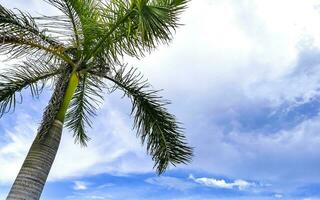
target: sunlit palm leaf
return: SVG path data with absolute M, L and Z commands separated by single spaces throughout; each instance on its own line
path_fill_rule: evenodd
M 26 55 L 46 55 L 51 54 L 63 58 L 63 53 L 64 49 L 63 45 L 57 42 L 57 41 L 45 34 L 45 32 L 40 30 L 36 24 L 34 20 L 29 14 L 19 11 L 17 14 L 8 9 L 5 8 L 0 5 L 0 54 L 9 54 L 15 58 Z
M 180 12 L 186 7 L 188 0 L 133 0 L 129 1 L 117 0 L 112 0 L 107 3 L 103 12 L 103 22 L 106 28 L 96 47 L 92 51 L 90 55 L 91 56 L 99 54 L 103 54 L 109 62 L 118 61 L 118 56 L 122 56 L 125 54 L 135 57 L 143 56 L 145 52 L 149 52 L 154 49 L 155 49 L 158 44 L 167 43 L 172 39 L 172 33 L 179 25 L 178 21 Z

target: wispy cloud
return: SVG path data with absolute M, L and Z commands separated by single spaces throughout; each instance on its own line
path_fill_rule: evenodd
M 73 189 L 76 190 L 85 190 L 89 188 L 87 187 L 91 184 L 90 183 L 81 181 L 74 181 L 74 184 Z
M 89 194 L 90 195 L 84 194 L 81 194 L 77 195 L 71 195 L 66 197 L 65 199 L 68 200 L 109 200 L 113 199 L 112 197 L 107 195 L 107 196 L 96 195 L 92 194 L 93 195 Z
M 190 189 L 195 187 L 197 186 L 193 183 L 187 180 L 184 180 L 179 178 L 167 176 L 161 176 L 159 177 L 155 177 L 146 179 L 145 182 L 149 183 L 150 184 L 161 186 L 171 189 L 173 189 L 182 190 L 182 191 Z
M 232 182 L 227 182 L 226 180 L 222 179 L 209 178 L 205 177 L 200 178 L 196 178 L 192 175 L 190 175 L 189 178 L 195 182 L 205 186 L 218 188 L 231 189 L 236 189 L 243 190 L 248 189 L 251 187 L 255 186 L 255 183 L 253 183 L 243 180 L 239 179 Z
M 284 197 L 284 195 L 282 194 L 275 194 L 274 197 L 280 199 Z
M 5 132 L 0 140 L 0 164 L 1 162 L 0 169 L 0 184 L 11 184 L 19 171 L 20 168 L 27 153 L 28 149 L 32 142 L 34 137 L 37 126 L 33 121 L 32 123 L 32 117 L 29 115 L 24 113 L 17 116 L 15 125 L 9 129 L 4 128 L 0 124 L 0 130 L 6 131 Z

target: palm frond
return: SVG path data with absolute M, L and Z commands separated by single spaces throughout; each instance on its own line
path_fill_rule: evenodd
M 133 104 L 132 111 L 131 113 L 134 117 L 134 126 L 137 130 L 137 135 L 141 137 L 142 143 L 146 143 L 147 151 L 155 162 L 155 166 L 159 174 L 163 173 L 167 168 L 170 163 L 174 165 L 182 163 L 186 163 L 190 161 L 192 157 L 192 148 L 187 146 L 186 139 L 182 132 L 182 128 L 179 127 L 179 125 L 174 116 L 169 113 L 165 107 L 169 102 L 164 100 L 158 95 L 158 91 L 153 90 L 151 87 L 136 70 L 132 68 L 128 71 L 126 71 L 124 66 L 121 69 L 115 72 L 115 76 L 111 77 L 104 74 L 105 78 L 115 83 L 116 87 L 124 91 L 126 96 L 130 98 Z
M 4 29 L 4 30 L 8 30 L 8 28 L 14 32 L 16 31 L 18 35 L 19 32 L 26 31 L 33 34 L 38 36 L 39 37 L 44 41 L 54 46 L 62 46 L 59 42 L 48 36 L 43 33 L 45 32 L 40 31 L 35 21 L 31 15 L 27 13 L 21 12 L 23 11 L 18 10 L 18 13 L 14 13 L 14 12 L 8 9 L 7 9 L 0 5 L 0 27 Z
M 104 7 L 102 15 L 103 23 L 105 25 L 104 32 L 102 36 L 94 49 L 92 50 L 90 55 L 103 54 L 109 62 L 118 61 L 118 56 L 122 56 L 125 54 L 135 57 L 139 57 L 143 56 L 145 52 L 149 52 L 154 49 L 160 44 L 166 44 L 171 41 L 173 32 L 180 24 L 178 23 L 179 15 L 186 7 L 188 0 L 134 0 L 130 1 L 116 0 L 111 0 Z
M 112 0 L 105 3 L 98 4 L 99 10 L 100 12 L 99 21 L 101 24 L 100 26 L 102 27 L 97 38 L 97 42 L 95 42 L 93 46 L 90 50 L 89 54 L 87 54 L 84 60 L 87 61 L 94 57 L 98 55 L 104 55 L 109 62 L 118 61 L 118 52 L 113 51 L 109 46 L 111 41 L 112 35 L 114 35 L 117 30 L 126 22 L 133 11 L 130 7 L 129 1 L 117 0 Z
M 47 2 L 52 5 L 58 9 L 67 16 L 68 20 L 65 20 L 65 22 L 68 22 L 71 29 L 73 33 L 73 43 L 76 45 L 72 45 L 79 49 L 83 39 L 83 34 L 82 30 L 81 21 L 79 16 L 77 12 L 73 6 L 73 2 L 75 1 L 63 0 L 44 0 Z
M 90 138 L 87 135 L 86 131 L 86 127 L 91 127 L 92 122 L 91 118 L 95 116 L 98 108 L 100 104 L 103 100 L 102 91 L 103 86 L 104 88 L 104 84 L 98 77 L 87 74 L 82 77 L 68 109 L 66 116 L 66 126 L 71 129 L 74 133 L 75 141 L 76 143 L 80 143 L 80 145 L 85 146 Z
M 75 48 L 75 37 L 72 24 L 67 16 L 63 15 L 50 16 L 42 15 L 41 16 L 35 17 L 33 18 L 37 24 L 38 27 L 48 35 L 53 39 L 60 42 L 64 47 L 69 46 L 67 47 L 74 46 Z
M 91 0 L 45 0 L 50 3 L 59 9 L 68 16 L 72 24 L 76 39 L 78 47 L 82 44 L 81 49 L 83 50 L 84 54 L 88 54 L 90 52 L 91 48 L 96 42 L 97 37 L 99 37 L 101 28 L 101 24 L 99 22 L 101 17 L 100 10 L 101 1 Z
M 186 7 L 188 0 L 134 0 L 133 3 L 135 5 L 136 9 L 135 15 L 133 15 L 131 20 L 133 25 L 127 28 L 139 37 L 135 39 L 140 40 L 142 45 L 144 49 L 152 49 L 156 47 L 160 43 L 168 43 L 172 37 L 172 33 L 180 24 L 178 23 L 179 19 L 179 15 Z
M 34 98 L 39 96 L 48 80 L 61 73 L 63 68 L 60 68 L 47 62 L 40 60 L 28 60 L 23 62 L 23 64 L 17 66 L 11 69 L 7 69 L 5 72 L 0 74 L 0 117 L 4 114 L 15 108 L 15 104 L 22 101 L 22 97 L 20 93 L 22 89 L 26 88 L 30 88 L 31 93 Z
M 15 58 L 20 57 L 26 55 L 31 55 L 40 54 L 38 55 L 51 54 L 63 58 L 64 58 L 63 52 L 65 47 L 51 37 L 45 34 L 45 31 L 39 29 L 35 21 L 28 13 L 24 13 L 20 11 L 16 13 L 0 5 L 0 54 L 9 54 Z

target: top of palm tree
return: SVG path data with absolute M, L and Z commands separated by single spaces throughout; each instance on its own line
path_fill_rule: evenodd
M 68 81 L 71 72 L 77 72 L 80 81 L 67 112 L 66 117 L 66 126 L 73 130 L 76 142 L 85 145 L 89 138 L 86 133 L 86 126 L 91 126 L 91 117 L 95 115 L 99 104 L 103 99 L 103 93 L 106 89 L 111 92 L 117 89 L 123 90 L 125 96 L 129 97 L 133 103 L 132 114 L 134 118 L 134 123 L 142 142 L 146 144 L 148 153 L 153 157 L 158 173 L 163 173 L 170 163 L 174 165 L 189 162 L 192 156 L 192 148 L 188 147 L 181 129 L 174 116 L 169 113 L 164 106 L 169 103 L 159 95 L 134 68 L 129 68 L 120 62 L 124 55 L 140 58 L 157 47 L 160 43 L 168 43 L 172 38 L 172 33 L 179 25 L 178 21 L 179 15 L 186 7 L 188 0 L 44 0 L 58 9 L 62 12 L 60 16 L 47 16 L 33 17 L 29 14 L 21 11 L 14 12 L 0 5 L 0 53 L 6 55 L 10 58 L 22 58 L 21 63 L 5 70 L 0 75 L 0 116 L 15 108 L 16 103 L 22 100 L 20 91 L 25 88 L 30 88 L 32 96 L 38 97 L 45 85 L 49 81 L 64 83 Z M 58 110 L 47 108 L 44 122 L 39 133 L 44 134 L 47 125 L 57 113 Z

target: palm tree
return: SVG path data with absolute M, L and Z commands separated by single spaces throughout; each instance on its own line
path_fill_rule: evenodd
M 118 89 L 122 90 L 125 96 L 130 97 L 132 104 L 132 109 L 131 113 L 134 118 L 134 124 L 142 143 L 146 143 L 147 152 L 151 155 L 157 172 L 161 174 L 166 170 L 169 164 L 175 165 L 189 162 L 192 156 L 192 148 L 188 147 L 181 129 L 174 116 L 169 113 L 165 107 L 168 102 L 162 99 L 157 92 L 152 88 L 135 68 L 128 68 L 123 62 L 124 56 L 140 57 L 156 48 L 158 44 L 167 43 L 171 40 L 173 32 L 178 25 L 178 16 L 186 7 L 187 0 L 47 0 L 45 1 L 59 9 L 64 15 L 34 17 L 22 11 L 14 12 L 0 5 L 0 53 L 7 55 L 11 59 L 19 58 L 20 64 L 11 67 L 0 74 L 0 116 L 14 109 L 17 102 L 22 100 L 21 91 L 26 88 L 30 89 L 32 96 L 39 97 L 46 85 L 52 82 L 54 90 L 48 105 L 45 110 L 42 121 L 34 141 L 7 198 L 8 199 L 39 199 L 59 146 L 63 124 L 74 132 L 75 142 L 85 146 L 89 138 L 85 129 L 91 126 L 91 117 L 95 116 L 100 103 L 103 99 L 103 91 L 112 92 Z
M 103 91 L 112 92 L 119 89 L 132 101 L 132 109 L 131 113 L 134 119 L 134 125 L 143 144 L 146 144 L 147 153 L 152 156 L 157 173 L 162 174 L 170 164 L 174 165 L 189 162 L 192 156 L 192 148 L 188 147 L 179 124 L 173 115 L 169 113 L 165 107 L 168 102 L 161 97 L 150 85 L 135 68 L 129 68 L 123 62 L 125 56 L 140 58 L 154 49 L 157 45 L 170 42 L 172 38 L 172 32 L 179 26 L 178 19 L 180 13 L 186 8 L 187 0 L 44 0 L 61 11 L 61 16 L 47 16 L 33 17 L 29 14 L 21 11 L 14 12 L 0 5 L 0 53 L 6 55 L 10 59 L 19 59 L 20 63 L 8 68 L 0 74 L 0 116 L 14 109 L 17 102 L 22 100 L 21 90 L 29 88 L 33 97 L 38 97 L 46 86 L 51 83 L 54 91 L 48 105 L 45 110 L 41 124 L 37 132 L 36 137 L 16 178 L 7 198 L 9 200 L 17 199 L 32 200 L 39 199 L 59 146 L 63 125 L 72 130 L 74 134 L 75 142 L 85 146 L 89 139 L 86 129 L 92 125 L 91 119 L 95 116 L 103 97 Z

